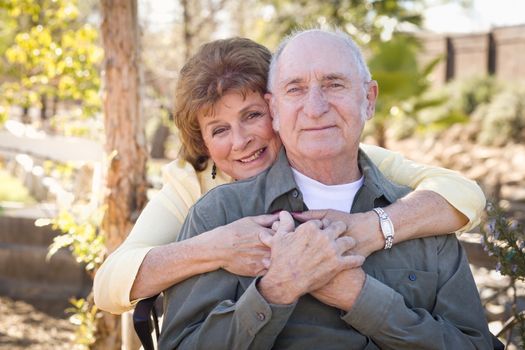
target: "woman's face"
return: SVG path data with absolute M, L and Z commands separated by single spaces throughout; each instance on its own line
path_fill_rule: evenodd
M 198 120 L 202 135 L 210 157 L 218 168 L 235 179 L 244 179 L 258 174 L 272 165 L 278 154 L 281 145 L 280 140 L 272 128 L 272 122 L 267 104 L 263 97 L 258 92 L 250 92 L 244 97 L 238 92 L 228 92 L 214 106 L 212 115 L 199 114 Z

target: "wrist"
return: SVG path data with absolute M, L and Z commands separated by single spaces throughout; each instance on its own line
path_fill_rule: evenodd
M 266 275 L 260 279 L 257 285 L 257 288 L 259 292 L 265 299 L 269 304 L 282 305 L 287 305 L 292 304 L 297 301 L 300 295 L 296 295 L 295 293 L 291 293 L 289 289 L 284 286 L 283 283 L 279 283 Z
M 372 253 L 384 249 L 384 239 L 377 216 L 373 211 L 367 211 L 369 212 L 350 214 L 351 215 L 355 215 L 355 219 L 351 220 L 351 223 L 348 227 L 352 237 L 356 239 L 357 245 L 354 251 L 366 257 Z
M 364 271 L 360 267 L 358 272 L 354 278 L 355 283 L 357 287 L 352 289 L 348 294 L 347 292 L 347 297 L 345 301 L 345 304 L 340 307 L 340 309 L 346 312 L 350 311 L 350 310 L 353 306 L 357 300 L 363 288 L 366 279 L 366 275 Z
M 194 237 L 199 239 L 194 242 L 195 246 L 193 250 L 194 255 L 193 256 L 198 259 L 199 263 L 207 267 L 207 272 L 227 267 L 232 257 L 231 252 L 225 249 L 224 240 L 224 235 L 221 239 L 221 231 L 224 227 L 219 227 Z

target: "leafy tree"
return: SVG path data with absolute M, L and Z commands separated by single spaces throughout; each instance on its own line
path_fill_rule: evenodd
M 379 87 L 379 96 L 376 107 L 377 111 L 374 117 L 367 127 L 367 132 L 371 132 L 380 146 L 386 146 L 387 141 L 387 127 L 399 136 L 407 136 L 413 132 L 420 121 L 419 116 L 421 111 L 441 104 L 445 102 L 444 97 L 428 97 L 424 95 L 430 87 L 428 76 L 440 60 L 439 56 L 421 69 L 417 60 L 417 53 L 419 49 L 419 44 L 415 38 L 403 35 L 397 35 L 390 40 L 378 43 L 372 50 L 372 54 L 369 60 L 369 66 L 374 79 L 378 81 Z
M 49 114 L 49 103 L 54 103 L 53 113 L 58 102 L 71 102 L 81 105 L 84 116 L 91 116 L 100 109 L 100 99 L 98 95 L 100 86 L 99 67 L 102 57 L 102 51 L 97 44 L 98 36 L 96 29 L 89 24 L 79 20 L 79 12 L 76 1 L 58 0 L 0 0 L 0 17 L 9 19 L 3 24 L 8 34 L 0 42 L 3 48 L 1 60 L 5 68 L 0 87 L 0 104 L 6 109 L 10 106 L 22 106 L 26 111 L 29 107 L 38 106 L 41 110 L 41 118 L 46 119 Z
M 420 26 L 422 18 L 421 14 L 416 10 L 422 6 L 423 0 L 400 1 L 396 0 L 333 0 L 325 1 L 303 0 L 298 1 L 282 0 L 262 0 L 261 3 L 265 5 L 264 11 L 267 15 L 260 20 L 266 22 L 265 28 L 258 34 L 261 41 L 273 47 L 285 35 L 295 28 L 307 26 L 329 25 L 336 26 L 346 31 L 362 44 L 376 43 L 382 41 L 387 40 L 402 27 L 407 25 Z

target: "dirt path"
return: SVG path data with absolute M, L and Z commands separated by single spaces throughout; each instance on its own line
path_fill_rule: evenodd
M 19 350 L 25 349 L 38 350 L 72 349 L 73 345 L 74 326 L 67 320 L 67 316 L 58 310 L 64 309 L 62 305 L 46 303 L 34 306 L 22 301 L 17 301 L 4 297 L 0 297 L 0 349 Z

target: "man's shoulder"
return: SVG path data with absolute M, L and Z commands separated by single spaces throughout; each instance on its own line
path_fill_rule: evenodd
M 246 216 L 258 215 L 264 213 L 265 188 L 266 180 L 264 173 L 247 179 L 217 186 L 206 193 L 192 206 L 186 221 L 197 222 L 209 229 L 227 224 Z
M 410 187 L 396 183 L 388 179 L 374 163 L 368 155 L 363 149 L 360 149 L 359 156 L 359 164 L 361 169 L 364 173 L 366 183 L 371 183 L 384 194 L 388 201 L 392 203 L 408 194 L 413 190 Z
M 210 190 L 206 193 L 195 203 L 195 207 L 214 205 L 218 204 L 223 205 L 230 205 L 234 201 L 245 200 L 243 201 L 249 200 L 250 197 L 254 197 L 264 192 L 266 181 L 266 172 L 249 178 L 220 185 Z

